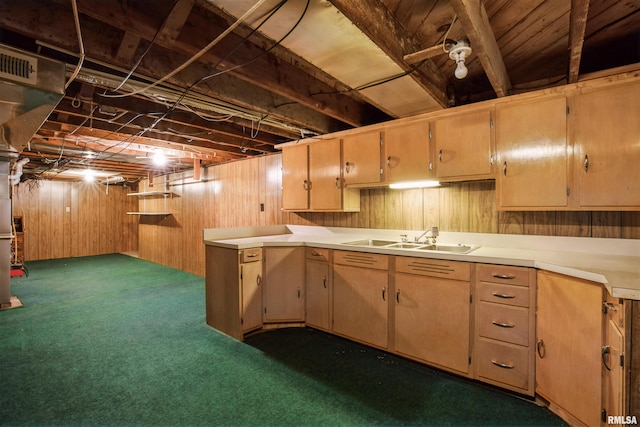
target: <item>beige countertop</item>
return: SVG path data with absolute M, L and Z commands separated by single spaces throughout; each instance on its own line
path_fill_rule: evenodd
M 391 230 L 283 225 L 279 226 L 204 229 L 203 240 L 206 245 L 238 249 L 274 246 L 306 246 L 403 256 L 408 256 L 516 266 L 533 267 L 603 284 L 614 297 L 640 300 L 640 239 L 613 239 L 539 236 L 441 232 L 437 240 L 439 244 L 454 244 L 479 245 L 477 249 L 467 254 L 448 253 L 396 248 L 352 246 L 344 243 L 362 239 L 383 239 L 399 241 L 404 233 L 410 241 L 422 232 L 411 230 Z

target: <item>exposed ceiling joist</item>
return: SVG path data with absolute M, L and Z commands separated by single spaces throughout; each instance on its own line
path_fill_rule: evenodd
M 443 107 L 449 105 L 446 93 L 446 79 L 431 59 L 426 59 L 416 65 L 410 65 L 405 60 L 405 55 L 422 50 L 420 46 L 406 33 L 402 26 L 380 0 L 363 0 L 359 1 L 345 0 L 329 0 L 332 4 L 377 45 L 397 64 L 406 72 L 430 95 Z
M 494 35 L 484 6 L 482 0 L 450 0 L 451 5 L 461 22 L 466 34 L 470 41 L 473 52 L 477 55 L 488 78 L 498 97 L 502 97 L 508 95 L 511 88 L 511 83 L 497 42 Z
M 579 70 L 583 47 L 589 8 L 589 0 L 571 0 L 571 14 L 569 36 L 569 53 L 570 57 L 569 61 L 568 82 L 573 83 L 578 81 Z

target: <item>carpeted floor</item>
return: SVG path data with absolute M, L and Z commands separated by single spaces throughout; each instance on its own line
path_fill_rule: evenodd
M 475 383 L 311 329 L 285 329 L 257 334 L 242 344 L 208 327 L 204 321 L 204 279 L 120 254 L 35 262 L 29 263 L 30 276 L 11 279 L 12 293 L 20 298 L 25 307 L 0 311 L 0 425 L 128 426 L 197 426 L 396 425 L 565 425 L 556 416 L 532 403 Z

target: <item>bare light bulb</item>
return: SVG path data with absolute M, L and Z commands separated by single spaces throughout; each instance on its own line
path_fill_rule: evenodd
M 153 156 L 153 163 L 157 166 L 163 166 L 167 164 L 168 160 L 164 154 L 163 152 L 157 151 Z
M 458 60 L 457 61 L 457 66 L 455 71 L 454 74 L 457 79 L 462 79 L 466 77 L 468 73 L 468 69 L 465 65 L 465 63 L 464 59 L 460 59 Z

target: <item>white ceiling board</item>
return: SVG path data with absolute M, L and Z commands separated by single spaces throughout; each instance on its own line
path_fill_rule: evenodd
M 357 88 L 402 74 L 403 70 L 352 23 L 326 0 L 311 0 L 307 11 L 299 26 L 280 44 L 351 88 Z M 361 93 L 382 110 L 395 117 L 404 117 L 441 108 L 433 98 L 410 77 L 402 77 L 371 88 L 362 90 Z M 302 14 L 306 5 L 306 0 L 290 0 L 260 28 L 261 33 L 274 40 L 279 40 L 294 26 Z M 241 16 L 256 3 L 252 0 L 207 0 L 233 16 Z M 278 0 L 268 0 L 246 23 L 253 26 L 258 25 L 269 10 L 278 4 Z

